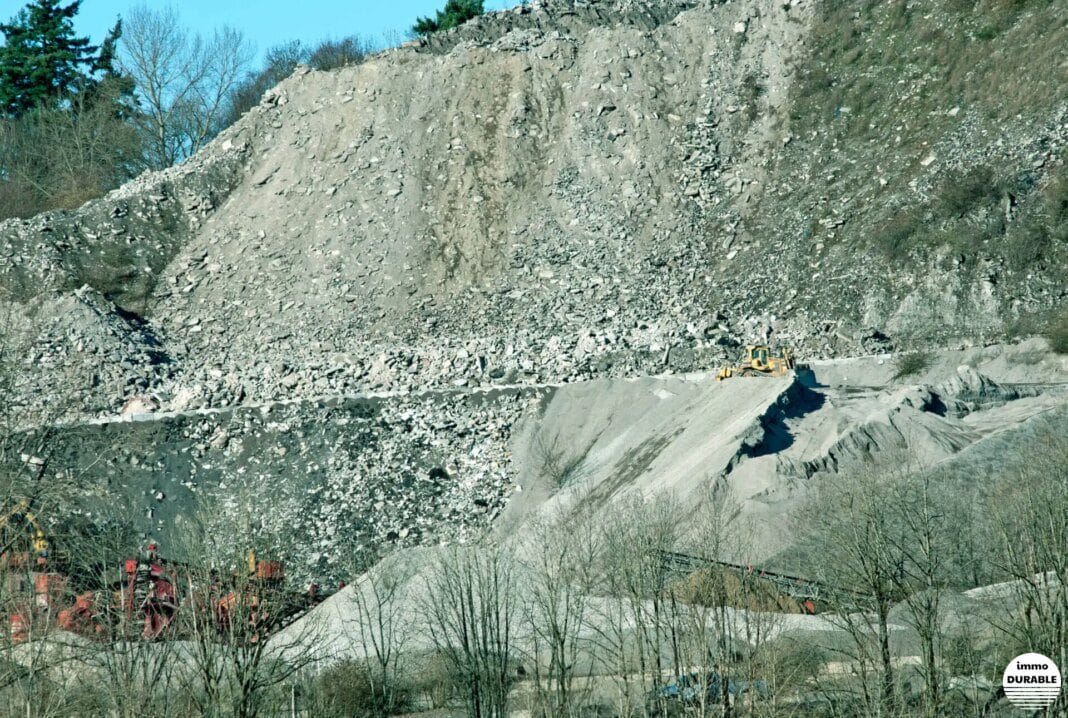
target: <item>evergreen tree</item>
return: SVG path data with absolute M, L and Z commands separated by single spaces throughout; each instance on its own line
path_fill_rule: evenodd
M 108 33 L 99 48 L 99 52 L 93 62 L 91 70 L 94 74 L 101 73 L 106 76 L 116 76 L 117 74 L 114 64 L 118 53 L 118 43 L 122 33 L 122 20 L 119 18 Z
M 117 21 L 99 48 L 74 33 L 73 22 L 81 0 L 64 4 L 59 0 L 33 0 L 8 23 L 0 25 L 5 44 L 0 45 L 0 220 L 12 216 L 28 216 L 49 209 L 74 207 L 117 186 L 140 170 L 143 151 L 134 121 L 140 116 L 132 78 L 116 69 L 117 45 L 123 26 Z
M 417 35 L 425 36 L 438 31 L 447 30 L 462 24 L 484 12 L 484 5 L 483 0 L 447 0 L 443 9 L 437 11 L 435 18 L 419 17 L 411 31 Z
M 87 96 L 87 100 L 91 105 L 103 101 L 114 103 L 114 113 L 117 118 L 128 120 L 138 117 L 141 111 L 136 98 L 136 84 L 133 78 L 115 65 L 118 59 L 118 44 L 122 34 L 122 20 L 119 18 L 105 37 L 91 66 L 91 74 L 83 78 L 81 92 Z
M 0 47 L 0 114 L 10 117 L 18 117 L 35 108 L 54 107 L 84 86 L 95 69 L 109 69 L 117 37 L 109 34 L 105 49 L 110 55 L 96 55 L 98 49 L 88 39 L 75 34 L 72 20 L 79 10 L 81 0 L 74 0 L 65 6 L 58 0 L 35 0 L 15 15 L 10 22 L 0 25 L 6 43 Z M 112 33 L 121 29 L 118 24 Z

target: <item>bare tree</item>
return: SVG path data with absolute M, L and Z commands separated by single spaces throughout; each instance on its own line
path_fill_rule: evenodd
M 269 48 L 264 56 L 262 67 L 256 72 L 249 74 L 233 88 L 228 99 L 228 104 L 223 124 L 229 126 L 238 120 L 250 109 L 258 104 L 265 92 L 292 74 L 299 64 L 307 61 L 310 50 L 299 41 L 291 41 Z
M 189 670 L 182 675 L 186 688 L 201 716 L 232 715 L 238 718 L 254 718 L 261 714 L 272 691 L 313 664 L 321 627 L 311 622 L 284 631 L 288 617 L 304 608 L 302 592 L 292 590 L 284 583 L 280 561 L 264 561 L 254 553 L 258 547 L 274 548 L 282 539 L 266 535 L 257 521 L 261 506 L 254 492 L 235 490 L 234 496 L 203 497 L 195 515 L 185 522 L 178 537 L 178 551 L 185 561 L 179 632 L 189 637 Z
M 1001 571 L 1011 579 L 1012 609 L 994 620 L 995 628 L 1022 647 L 1048 656 L 1061 666 L 1068 664 L 1068 483 L 1068 443 L 1062 431 L 1052 431 L 1037 441 L 1027 462 L 1007 472 L 989 505 L 995 537 L 996 562 Z M 1062 693 L 1053 711 L 1068 708 L 1068 695 Z
M 141 5 L 132 9 L 124 21 L 120 60 L 121 69 L 134 79 L 144 111 L 143 117 L 147 166 L 158 169 L 169 166 L 193 154 L 223 128 L 222 123 L 227 111 L 229 95 L 237 85 L 252 60 L 251 47 L 239 31 L 228 27 L 219 28 L 207 39 L 191 33 L 182 26 L 177 11 L 173 6 L 156 9 Z
M 544 431 L 536 434 L 531 445 L 531 457 L 538 469 L 538 473 L 547 480 L 554 489 L 561 489 L 583 480 L 585 472 L 584 465 L 589 448 L 577 451 L 566 446 L 559 436 L 549 438 Z
M 905 619 L 917 633 L 921 644 L 921 669 L 924 685 L 924 714 L 930 718 L 942 714 L 943 693 L 941 659 L 943 632 L 941 622 L 941 598 L 947 582 L 948 564 L 946 513 L 934 492 L 934 479 L 928 471 L 895 482 L 891 488 L 890 503 L 887 508 L 902 524 L 902 532 L 896 535 L 896 550 L 902 558 L 901 592 L 906 606 Z
M 681 523 L 682 507 L 674 495 L 659 495 L 644 504 L 644 510 L 638 513 L 639 521 L 621 536 L 626 540 L 635 541 L 638 560 L 624 567 L 619 586 L 627 597 L 633 610 L 638 636 L 639 673 L 643 681 L 643 689 L 654 689 L 661 685 L 668 666 L 665 662 L 671 629 L 669 608 L 673 600 L 668 588 L 673 578 L 664 560 L 664 553 L 675 550 L 681 538 Z
M 512 556 L 508 550 L 497 547 L 446 547 L 426 580 L 426 590 L 422 607 L 427 627 L 434 644 L 447 663 L 454 679 L 463 692 L 468 714 L 474 718 L 503 718 L 507 713 L 507 701 L 514 673 L 514 631 L 517 615 L 516 580 Z
M 42 597 L 34 584 L 32 566 L 0 566 L 0 613 L 4 620 L 4 629 L 0 636 L 0 713 L 40 718 L 60 715 L 66 707 L 66 698 L 60 684 L 63 670 L 77 658 L 69 653 L 78 648 L 56 638 L 54 629 L 38 609 L 38 602 Z
M 583 633 L 588 617 L 587 597 L 583 589 L 583 552 L 580 545 L 586 533 L 581 525 L 589 520 L 573 511 L 557 519 L 538 519 L 523 533 L 527 538 L 522 564 L 525 570 L 524 616 L 531 639 L 530 662 L 533 667 L 537 711 L 547 718 L 574 716 L 581 706 L 582 693 L 575 684 L 582 649 L 584 645 Z
M 907 542 L 900 520 L 889 508 L 893 506 L 890 476 L 871 470 L 860 470 L 849 474 L 825 477 L 808 503 L 799 513 L 799 534 L 821 579 L 828 584 L 846 589 L 834 597 L 839 599 L 828 617 L 849 636 L 853 653 L 848 656 L 857 672 L 865 708 L 871 715 L 894 715 L 898 701 L 890 643 L 889 610 L 900 597 L 905 577 L 905 558 L 899 550 Z M 870 685 L 874 674 L 876 686 Z
M 101 613 L 98 619 L 109 622 L 113 631 L 103 642 L 92 644 L 93 651 L 87 662 L 98 671 L 100 678 L 98 685 L 106 700 L 111 714 L 118 718 L 133 718 L 153 714 L 166 715 L 172 713 L 179 684 L 176 673 L 183 656 L 176 648 L 176 644 L 168 640 L 150 642 L 141 639 L 141 626 L 129 625 L 128 618 L 111 606 L 103 606 L 98 604 Z
M 80 93 L 71 97 L 68 106 L 61 108 L 44 108 L 20 118 L 0 121 L 0 167 L 4 167 L 4 180 L 0 185 L 0 219 L 14 216 L 27 217 L 43 211 L 59 208 L 73 208 L 114 188 L 133 175 L 140 164 L 140 139 L 136 131 L 120 114 L 122 84 L 109 79 L 92 93 Z
M 91 577 L 91 587 L 76 596 L 62 624 L 85 638 L 85 657 L 78 673 L 89 673 L 104 710 L 116 718 L 134 718 L 152 714 L 167 715 L 172 713 L 177 703 L 176 668 L 182 661 L 173 641 L 143 641 L 144 620 L 126 582 L 115 583 L 115 577 L 138 545 L 135 531 L 121 507 L 109 505 L 95 514 L 92 531 L 76 542 L 71 572 Z
M 705 569 L 700 575 L 700 595 L 690 597 L 686 612 L 684 654 L 689 670 L 697 673 L 698 713 L 702 718 L 714 709 L 709 700 L 715 696 L 709 684 L 714 680 L 719 686 L 719 709 L 726 715 L 730 715 L 732 707 L 730 701 L 731 663 L 736 650 L 731 606 L 748 604 L 742 596 L 747 576 L 731 573 L 723 567 Z M 739 518 L 740 506 L 730 491 L 718 490 L 713 483 L 708 489 L 700 504 L 702 519 L 697 525 L 690 542 L 700 557 L 713 561 L 724 561 L 737 558 L 743 550 L 742 529 Z M 747 634 L 753 634 L 756 623 L 747 620 L 744 624 Z
M 403 554 L 395 554 L 385 558 L 373 567 L 354 585 L 351 601 L 357 618 L 346 628 L 357 640 L 367 664 L 369 688 L 375 705 L 391 713 L 398 705 L 402 681 L 400 664 L 412 636 L 411 616 L 405 612 L 406 601 L 415 570 L 414 566 Z
M 595 540 L 597 572 L 592 589 L 601 594 L 600 599 L 592 603 L 590 627 L 605 669 L 616 677 L 618 708 L 621 715 L 629 715 L 638 703 L 647 714 L 652 707 L 639 698 L 661 685 L 670 660 L 672 629 L 671 619 L 672 599 L 667 590 L 671 577 L 663 555 L 675 549 L 680 537 L 680 506 L 673 496 L 661 495 L 648 500 L 639 494 L 631 493 L 616 498 L 600 513 L 603 517 Z M 631 679 L 632 673 L 638 678 L 637 693 Z

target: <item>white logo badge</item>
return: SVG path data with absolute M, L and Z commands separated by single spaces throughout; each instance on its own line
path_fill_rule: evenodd
M 1036 653 L 1027 653 L 1018 656 L 1011 661 L 1003 673 L 1003 687 L 1007 697 L 1016 707 L 1027 710 L 1039 710 L 1049 706 L 1056 701 L 1061 690 L 1061 675 L 1057 665 L 1046 656 Z

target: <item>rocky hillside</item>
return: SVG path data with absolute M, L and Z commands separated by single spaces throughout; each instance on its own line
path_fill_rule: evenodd
M 715 363 L 734 342 L 769 334 L 810 356 L 855 355 L 892 343 L 982 340 L 1002 335 L 1013 321 L 1063 300 L 1066 109 L 1063 5 L 1019 2 L 1012 7 L 863 3 L 848 12 L 818 2 L 546 2 L 488 16 L 428 43 L 385 52 L 360 66 L 327 73 L 298 71 L 197 157 L 164 173 L 147 175 L 83 209 L 0 226 L 0 298 L 28 357 L 17 401 L 28 407 L 66 402 L 55 386 L 76 390 L 78 412 L 113 412 L 131 396 L 153 391 L 167 408 L 232 405 L 251 400 L 394 388 L 548 381 L 690 369 Z M 949 64 L 947 44 L 966 53 Z M 1025 41 L 1040 57 L 1014 51 Z
M 289 517 L 316 516 L 303 545 L 313 554 L 342 533 L 361 540 L 419 541 L 444 525 L 461 534 L 494 518 L 537 462 L 512 445 L 541 414 L 546 396 L 567 397 L 568 421 L 589 417 L 582 380 L 615 380 L 708 370 L 756 338 L 793 346 L 809 362 L 911 348 L 964 349 L 1017 335 L 1068 297 L 1068 100 L 1068 14 L 1063 3 L 1034 0 L 961 0 L 836 3 L 811 0 L 549 0 L 482 17 L 456 30 L 376 55 L 361 65 L 324 73 L 300 69 L 201 152 L 178 167 L 147 175 L 78 210 L 0 224 L 0 409 L 31 436 L 55 432 L 57 472 L 92 476 L 91 493 L 118 491 L 142 511 L 145 531 L 164 529 L 198 491 L 271 485 Z M 908 449 L 929 444 L 901 438 L 916 430 L 940 437 L 928 452 L 938 462 L 984 439 L 994 427 L 942 426 L 940 406 L 890 391 L 876 408 L 818 415 L 819 452 L 731 436 L 717 482 L 747 459 L 739 478 L 754 495 L 793 497 L 791 486 L 877 445 Z M 604 452 L 623 452 L 620 462 L 670 449 L 679 477 L 705 453 L 623 431 Z M 746 425 L 781 394 L 716 406 L 725 419 Z M 794 417 L 769 410 L 761 421 L 789 435 Z M 613 390 L 631 410 L 652 400 Z M 685 412 L 695 435 L 715 428 Z M 1020 361 L 1042 362 L 1033 346 Z

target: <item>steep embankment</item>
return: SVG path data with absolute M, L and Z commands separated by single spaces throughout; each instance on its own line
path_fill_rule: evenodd
M 1056 211 L 1066 132 L 1063 82 L 1057 75 L 1032 79 L 1029 92 L 979 93 L 976 88 L 1012 86 L 1023 36 L 1042 54 L 1064 44 L 1064 10 L 1057 3 L 1029 2 L 984 30 L 981 17 L 938 5 L 925 15 L 903 3 L 863 3 L 848 15 L 831 2 L 573 2 L 562 0 L 495 14 L 425 44 L 382 53 L 359 66 L 326 73 L 298 71 L 198 156 L 178 168 L 145 177 L 82 209 L 0 227 L 0 299 L 34 361 L 20 373 L 17 400 L 27 410 L 66 404 L 63 385 L 78 394 L 78 412 L 115 410 L 132 395 L 152 390 L 169 409 L 372 389 L 556 381 L 704 368 L 722 359 L 736 340 L 768 333 L 810 355 L 852 354 L 887 344 L 878 327 L 895 342 L 995 335 L 1018 316 L 1055 304 L 1063 294 L 1064 249 Z M 70 301 L 56 296 L 85 283 L 89 305 L 119 304 L 158 359 L 113 370 L 122 352 L 78 350 L 51 321 Z M 945 79 L 923 61 L 938 40 L 980 59 Z M 959 172 L 974 170 L 971 195 L 945 196 Z M 880 235 L 902 207 L 913 221 L 892 237 Z
M 511 437 L 522 417 L 537 414 L 533 408 L 551 388 L 511 389 L 482 392 L 437 392 L 419 396 L 353 397 L 164 415 L 158 414 L 80 424 L 61 425 L 14 437 L 17 447 L 46 447 L 32 462 L 43 465 L 81 521 L 126 528 L 141 539 L 154 538 L 178 559 L 189 536 L 233 534 L 238 526 L 257 539 L 261 548 L 288 560 L 297 577 L 344 576 L 348 559 L 380 544 L 405 546 L 472 535 L 483 530 L 499 513 L 516 488 L 516 472 L 509 451 Z M 70 530 L 62 510 L 41 515 L 58 545 L 63 546 Z M 15 476 L 23 459 L 9 446 L 0 446 L 0 470 Z
M 892 381 L 889 356 L 818 363 L 804 382 L 795 377 L 715 380 L 708 374 L 583 382 L 564 385 L 330 398 L 62 425 L 48 431 L 48 474 L 70 483 L 80 519 L 123 526 L 172 547 L 183 532 L 246 527 L 261 547 L 287 559 L 294 577 L 339 577 L 352 553 L 411 546 L 471 535 L 493 525 L 499 536 L 522 535 L 523 522 L 574 508 L 593 518 L 623 494 L 675 494 L 691 514 L 677 517 L 682 526 L 702 516 L 708 502 L 730 493 L 755 531 L 745 560 L 772 557 L 792 544 L 787 518 L 820 473 L 851 472 L 880 468 L 945 468 L 947 480 L 973 482 L 995 477 L 1023 453 L 1041 450 L 1042 442 L 1055 439 L 1068 416 L 1068 364 L 1048 355 L 1038 341 L 1026 345 L 942 353 L 920 375 Z M 0 470 L 17 470 L 18 453 L 0 452 Z M 44 517 L 61 539 L 65 529 L 62 513 Z M 1047 383 L 1022 382 L 1042 376 Z

